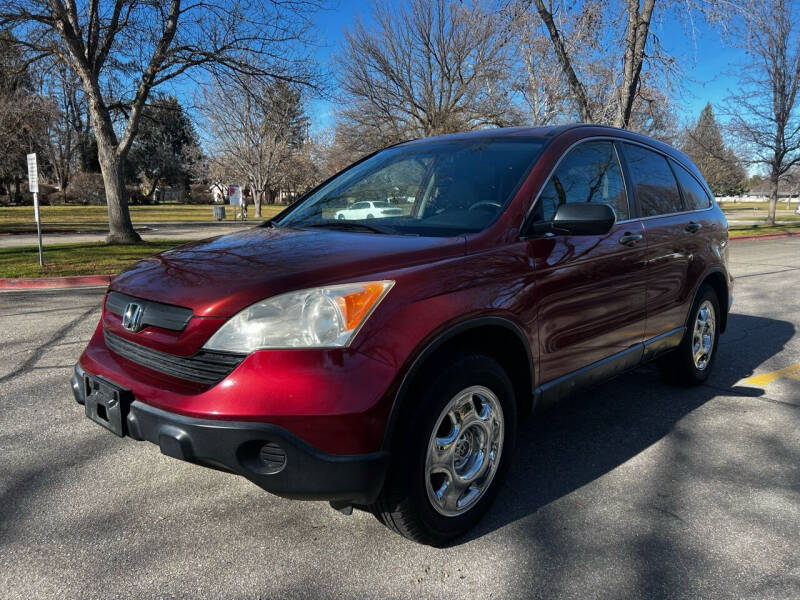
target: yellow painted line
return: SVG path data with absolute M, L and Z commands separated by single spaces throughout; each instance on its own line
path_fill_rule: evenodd
M 765 386 L 774 381 L 783 378 L 788 378 L 800 380 L 800 362 L 798 362 L 774 371 L 752 376 L 744 380 L 747 383 L 759 386 Z

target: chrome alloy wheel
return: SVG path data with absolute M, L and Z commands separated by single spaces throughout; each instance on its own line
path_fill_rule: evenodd
M 692 334 L 692 355 L 694 364 L 697 369 L 701 371 L 706 369 L 711 358 L 715 341 L 715 327 L 716 327 L 714 306 L 709 300 L 705 300 L 700 306 L 697 313 Z
M 427 496 L 435 510 L 445 516 L 458 516 L 474 506 L 490 486 L 500 462 L 504 438 L 504 418 L 501 404 L 495 393 L 483 386 L 471 386 L 456 394 L 442 411 L 433 430 L 427 449 L 425 471 Z

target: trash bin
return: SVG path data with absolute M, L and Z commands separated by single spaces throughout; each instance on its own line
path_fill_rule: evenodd
M 214 219 L 218 221 L 225 220 L 226 216 L 225 211 L 225 205 L 214 205 L 213 208 L 213 213 Z

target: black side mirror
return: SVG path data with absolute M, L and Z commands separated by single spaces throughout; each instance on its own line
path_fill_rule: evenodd
M 608 233 L 615 223 L 616 219 L 615 213 L 609 205 L 598 203 L 565 203 L 558 207 L 552 221 L 551 231 L 556 234 L 579 235 L 604 235 Z

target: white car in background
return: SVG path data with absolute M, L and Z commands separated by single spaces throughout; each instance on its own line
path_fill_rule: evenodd
M 364 201 L 357 202 L 350 206 L 335 213 L 336 219 L 345 220 L 359 220 L 375 218 L 381 218 L 401 216 L 404 212 L 399 208 L 395 207 L 384 201 Z

